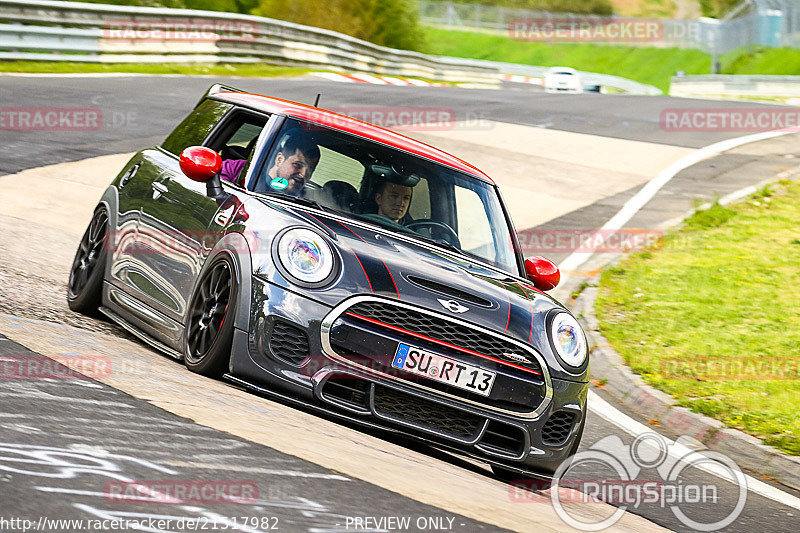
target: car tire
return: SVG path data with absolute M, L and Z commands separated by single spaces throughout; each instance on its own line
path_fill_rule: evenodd
M 67 300 L 69 308 L 76 312 L 88 315 L 96 314 L 102 299 L 102 287 L 107 257 L 106 243 L 108 232 L 108 212 L 104 206 L 100 206 L 95 211 L 90 223 L 81 239 L 80 243 L 71 267 L 67 287 Z
M 194 372 L 211 377 L 220 378 L 226 371 L 229 365 L 234 328 L 233 319 L 236 306 L 236 298 L 238 287 L 234 262 L 226 253 L 214 259 L 202 275 L 190 300 L 189 309 L 184 332 L 184 361 L 187 368 Z

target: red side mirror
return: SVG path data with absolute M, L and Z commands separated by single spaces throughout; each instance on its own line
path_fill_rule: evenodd
M 181 154 L 180 159 L 180 167 L 184 174 L 191 179 L 198 182 L 206 182 L 220 172 L 222 164 L 221 156 L 215 151 L 209 148 L 200 146 L 187 147 Z
M 560 281 L 560 272 L 557 266 L 551 260 L 538 256 L 534 256 L 525 260 L 524 264 L 527 277 L 531 280 L 536 288 L 543 291 L 547 291 L 556 287 Z

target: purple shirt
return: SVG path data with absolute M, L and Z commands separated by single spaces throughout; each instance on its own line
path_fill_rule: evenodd
M 243 169 L 247 161 L 246 159 L 228 159 L 223 161 L 220 173 L 220 178 L 229 182 L 236 183 L 239 177 L 239 175 Z

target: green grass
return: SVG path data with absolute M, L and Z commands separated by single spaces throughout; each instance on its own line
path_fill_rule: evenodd
M 427 27 L 426 32 L 426 52 L 432 54 L 491 60 L 542 66 L 569 66 L 580 70 L 615 75 L 656 86 L 667 94 L 671 77 L 680 70 L 688 74 L 710 74 L 711 60 L 709 55 L 698 50 L 589 44 L 524 42 L 512 39 L 504 35 L 458 31 Z M 722 74 L 800 75 L 800 49 L 770 48 L 757 48 L 749 50 L 737 50 L 721 57 Z
M 672 0 L 610 0 L 613 6 L 616 14 L 620 16 L 631 17 L 650 17 L 675 18 L 677 7 L 676 3 Z
M 70 62 L 7 61 L 0 61 L 0 72 L 35 73 L 134 73 L 157 74 L 204 75 L 225 76 L 268 77 L 284 77 L 301 75 L 309 71 L 308 69 L 272 66 L 261 63 L 253 64 L 187 64 L 113 63 L 105 64 Z
M 775 193 L 765 188 L 744 203 L 727 208 L 716 205 L 691 217 L 683 228 L 667 235 L 655 249 L 633 255 L 602 275 L 596 307 L 602 331 L 631 367 L 650 384 L 676 397 L 681 405 L 759 437 L 790 454 L 800 455 L 800 320 L 800 241 L 797 230 L 800 225 L 800 182 L 784 182 Z
M 638 47 L 585 44 L 526 42 L 514 40 L 506 36 L 430 28 L 426 28 L 427 45 L 426 52 L 432 54 L 482 59 L 542 66 L 569 66 L 581 70 L 615 75 L 656 86 L 664 92 L 668 91 L 670 78 L 680 69 L 689 74 L 704 74 L 710 72 L 711 60 L 709 55 L 697 50 L 687 50 L 667 48 Z
M 800 49 L 776 48 L 756 48 L 746 53 L 736 54 L 723 58 L 722 65 L 723 74 L 752 74 L 775 75 L 800 75 Z

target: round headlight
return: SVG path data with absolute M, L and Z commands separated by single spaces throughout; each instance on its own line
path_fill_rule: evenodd
M 574 368 L 578 368 L 582 366 L 586 359 L 587 353 L 585 336 L 582 329 L 574 317 L 566 313 L 559 313 L 554 318 L 551 324 L 550 333 L 553 345 L 560 359 L 567 365 Z
M 334 255 L 328 243 L 317 233 L 308 229 L 296 228 L 285 232 L 280 238 L 277 245 L 277 256 L 284 269 L 293 277 L 302 282 L 314 284 L 324 281 L 331 275 L 334 265 Z

